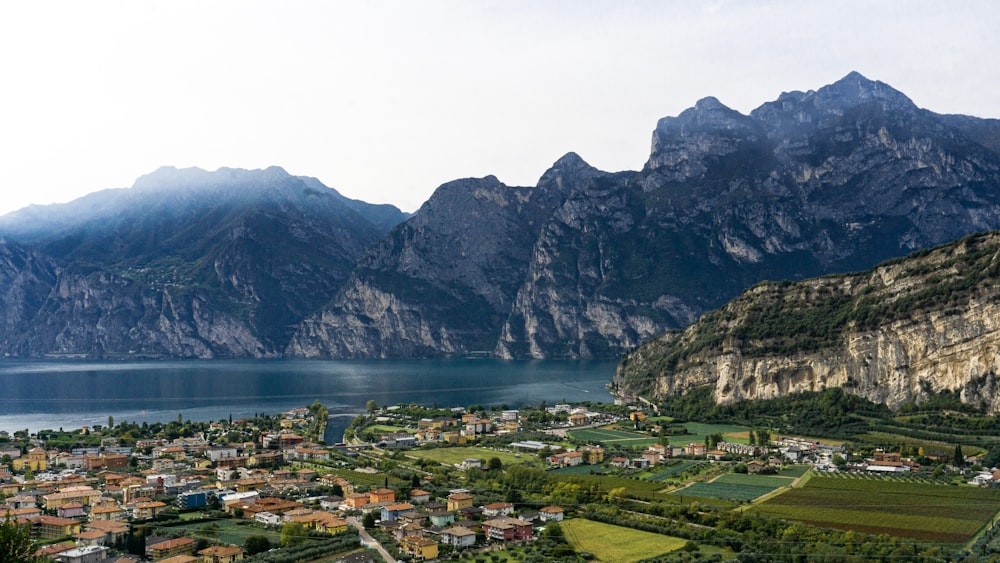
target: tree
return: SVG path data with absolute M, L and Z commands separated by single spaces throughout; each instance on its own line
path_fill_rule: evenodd
M 362 524 L 365 529 L 370 529 L 374 528 L 376 524 L 374 515 L 371 511 L 364 514 L 362 520 Z
M 109 430 L 114 428 L 114 420 L 113 416 L 109 415 L 108 418 L 108 428 Z
M 954 454 L 954 464 L 956 467 L 960 467 L 964 466 L 965 462 L 964 457 L 962 451 L 961 445 L 960 444 L 955 447 Z
M 840 453 L 835 453 L 832 457 L 832 463 L 836 466 L 838 470 L 843 470 L 847 465 L 847 461 Z
M 42 561 L 42 559 L 33 555 L 35 548 L 30 536 L 30 527 L 21 525 L 17 521 L 7 517 L 0 525 L 0 561 L 14 563 L 33 563 Z
M 268 551 L 271 547 L 270 541 L 267 537 L 259 535 L 254 535 L 246 538 L 243 547 L 247 554 L 251 556 L 260 553 Z
M 370 415 L 375 413 L 378 409 L 378 406 L 375 400 L 368 400 L 366 404 L 366 410 Z
M 487 462 L 487 470 L 498 470 L 502 469 L 502 463 L 500 459 L 496 457 L 491 457 Z
M 301 522 L 286 522 L 282 527 L 280 537 L 281 546 L 286 547 L 294 546 L 300 544 L 308 538 L 308 531 Z

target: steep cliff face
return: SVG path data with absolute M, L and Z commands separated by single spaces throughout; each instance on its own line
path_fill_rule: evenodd
M 600 174 L 572 153 L 559 160 L 534 189 L 508 187 L 493 177 L 455 181 L 441 186 L 413 217 L 371 248 L 338 297 L 320 313 L 303 323 L 286 352 L 294 356 L 373 357 L 414 357 L 492 351 L 499 328 L 510 311 L 517 290 L 524 278 L 538 231 L 567 193 L 586 178 Z
M 23 326 L 36 316 L 56 282 L 60 270 L 55 262 L 48 258 L 29 251 L 18 245 L 0 239 L 0 350 L 7 350 Z
M 0 278 L 0 289 L 22 308 L 12 308 L 0 338 L 3 353 L 20 356 L 61 354 L 94 357 L 262 357 L 281 355 L 298 323 L 330 300 L 352 272 L 367 246 L 406 217 L 385 207 L 349 200 L 314 179 L 293 177 L 278 167 L 255 171 L 224 169 L 214 172 L 165 168 L 139 179 L 132 188 L 99 192 L 65 205 L 31 207 L 0 218 L 0 233 L 54 264 L 42 276 L 22 263 L 20 273 Z M 32 295 L 19 288 L 37 278 Z
M 717 403 L 728 403 L 745 399 L 768 399 L 792 393 L 836 387 L 894 408 L 946 390 L 959 394 L 963 401 L 1000 412 L 1000 397 L 996 374 L 1000 368 L 1000 232 L 977 235 L 900 260 L 892 261 L 865 273 L 819 278 L 798 283 L 760 284 L 722 308 L 707 314 L 682 333 L 669 333 L 627 355 L 614 378 L 625 392 L 639 392 L 658 397 L 684 393 L 698 387 L 711 386 Z

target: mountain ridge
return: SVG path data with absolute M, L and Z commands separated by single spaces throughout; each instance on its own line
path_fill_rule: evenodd
M 934 114 L 887 85 L 853 73 L 817 90 L 787 92 L 744 115 L 707 96 L 677 116 L 660 118 L 652 132 L 649 158 L 640 170 L 609 173 L 595 169 L 572 151 L 556 161 L 533 187 L 507 186 L 491 175 L 443 183 L 414 215 L 345 198 L 314 179 L 291 176 L 281 169 L 200 171 L 163 168 L 139 179 L 139 192 L 110 191 L 70 207 L 26 210 L 0 218 L 0 236 L 53 260 L 68 285 L 96 291 L 89 302 L 64 293 L 32 297 L 53 320 L 40 318 L 1 352 L 27 356 L 80 348 L 86 355 L 129 354 L 139 340 L 158 340 L 157 325 L 200 344 L 177 349 L 177 354 L 371 358 L 491 355 L 504 358 L 614 358 L 667 330 L 684 327 L 764 279 L 804 279 L 828 273 L 864 270 L 882 261 L 979 231 L 1000 230 L 1000 121 Z M 143 330 L 113 346 L 95 341 L 142 326 Z M 156 196 L 157 183 L 201 185 Z M 169 342 L 147 353 L 172 355 Z M 128 198 L 142 192 L 155 197 L 136 203 Z M 114 314 L 133 309 L 131 318 Z

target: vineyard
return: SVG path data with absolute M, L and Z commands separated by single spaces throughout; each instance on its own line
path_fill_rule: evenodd
M 694 474 L 712 465 L 708 461 L 690 460 L 678 461 L 666 468 L 649 475 L 647 479 L 653 481 L 662 481 L 672 477 L 686 473 Z
M 873 478 L 859 478 L 818 476 L 813 478 L 802 488 L 791 489 L 753 509 L 759 513 L 815 525 L 875 534 L 885 534 L 934 542 L 959 543 L 967 541 L 995 516 L 1000 509 L 1000 490 L 949 486 L 923 482 Z
M 692 496 L 739 502 L 744 502 L 752 500 L 783 487 L 790 486 L 794 479 L 786 477 L 774 476 L 737 474 L 730 473 L 725 474 L 710 482 L 699 482 L 670 493 L 679 496 Z

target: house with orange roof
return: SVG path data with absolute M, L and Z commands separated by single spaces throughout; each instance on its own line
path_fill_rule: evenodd
M 395 493 L 392 489 L 384 488 L 379 488 L 369 492 L 369 503 L 371 504 L 388 502 L 390 503 L 395 501 Z
M 473 507 L 473 498 L 471 494 L 462 492 L 450 494 L 447 498 L 447 509 L 450 511 L 456 511 Z
M 539 518 L 544 521 L 562 521 L 564 516 L 564 508 L 557 506 L 552 505 L 541 508 L 539 511 Z
M 400 547 L 403 552 L 425 560 L 434 559 L 438 557 L 438 544 L 432 539 L 420 536 L 406 536 L 400 542 Z
M 84 515 L 83 505 L 79 502 L 71 502 L 59 506 L 57 510 L 57 516 L 61 518 L 76 518 Z
M 77 520 L 64 518 L 60 518 L 53 516 L 44 515 L 29 519 L 32 525 L 32 534 L 36 537 L 43 539 L 53 539 L 73 536 L 81 532 L 81 523 Z
M 236 546 L 213 546 L 197 552 L 200 557 L 200 563 L 232 563 L 243 560 L 244 550 Z
M 411 489 L 409 493 L 410 498 L 411 502 L 418 504 L 427 503 L 430 499 L 431 493 L 427 491 L 420 489 Z
M 167 507 L 166 503 L 159 501 L 150 501 L 136 504 L 133 513 L 134 518 L 138 520 L 145 520 L 154 518 Z
M 177 555 L 189 555 L 193 553 L 195 545 L 194 539 L 189 538 L 178 538 L 166 540 L 146 547 L 146 551 L 148 556 L 154 561 L 158 562 Z
M 369 495 L 364 493 L 350 493 L 345 495 L 344 506 L 348 507 L 352 509 L 360 510 L 369 503 Z

